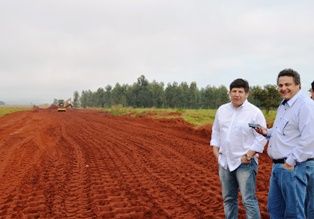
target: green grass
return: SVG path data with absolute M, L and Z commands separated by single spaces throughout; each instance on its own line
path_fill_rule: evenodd
M 0 117 L 5 115 L 11 113 L 19 111 L 29 110 L 30 108 L 31 107 L 17 106 L 1 106 L 0 109 Z
M 138 117 L 147 116 L 159 119 L 183 118 L 186 121 L 196 126 L 200 126 L 213 123 L 216 111 L 215 109 L 174 109 L 166 108 L 168 109 L 150 108 L 134 108 L 130 107 L 114 106 L 114 107 L 102 109 L 102 111 L 110 112 L 110 114 L 118 116 L 123 115 L 128 115 L 134 117 Z M 276 111 L 269 111 L 267 114 L 264 110 L 263 112 L 266 118 L 267 124 L 271 124 L 274 120 Z
M 211 124 L 213 123 L 216 111 L 217 110 L 211 109 L 185 109 L 187 110 L 183 110 L 183 112 L 182 116 L 184 120 L 192 124 L 197 126 L 201 126 L 207 124 Z
M 175 114 L 181 114 L 181 110 L 173 109 L 169 109 L 149 108 L 136 108 L 128 107 L 114 106 L 110 108 L 106 108 L 102 109 L 103 111 L 108 112 L 113 115 L 119 116 L 120 115 L 128 115 L 133 117 L 150 116 L 156 118 L 170 118 L 177 117 L 179 116 Z M 171 115 L 174 114 L 176 115 Z
M 275 119 L 276 114 L 276 110 L 272 110 L 268 112 L 267 113 L 264 109 L 263 112 L 263 113 L 266 119 L 266 121 L 268 125 L 272 125 Z
M 182 118 L 189 123 L 198 126 L 211 123 L 213 122 L 216 110 L 208 109 L 172 109 L 168 108 L 164 109 L 154 108 L 142 108 L 120 107 L 111 107 L 113 108 L 109 108 L 103 109 L 103 110 L 110 113 L 110 114 L 118 116 L 121 115 L 128 115 L 134 117 L 138 117 L 147 116 L 152 117 L 158 119 Z

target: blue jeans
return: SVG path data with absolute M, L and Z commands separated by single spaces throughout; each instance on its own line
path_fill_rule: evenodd
M 312 161 L 307 161 L 305 162 L 306 174 L 306 193 L 305 206 L 305 210 L 306 218 L 310 219 L 314 218 L 314 160 L 310 160 Z
M 225 169 L 219 165 L 219 175 L 222 187 L 222 194 L 224 202 L 224 206 L 225 218 L 230 219 L 238 219 L 238 191 L 239 189 L 242 196 L 243 204 L 246 210 L 247 219 L 260 219 L 260 212 L 258 202 L 256 195 L 256 183 L 257 163 L 252 159 L 251 163 L 247 164 L 242 164 L 235 170 L 231 172 Z
M 303 171 L 305 169 L 301 166 L 297 165 L 294 170 L 288 170 L 283 168 L 283 164 L 274 164 L 273 163 L 268 196 L 268 209 L 271 219 L 304 219 L 305 217 L 304 209 L 305 189 L 305 175 Z

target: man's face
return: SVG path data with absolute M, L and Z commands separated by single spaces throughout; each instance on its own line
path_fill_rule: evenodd
M 312 88 L 311 91 L 311 97 L 314 101 L 314 90 Z
M 248 96 L 248 93 L 245 92 L 244 88 L 232 88 L 229 93 L 230 98 L 231 100 L 231 104 L 232 102 L 233 106 L 238 107 L 242 105 L 244 103 Z
M 287 76 L 281 76 L 280 78 L 279 76 L 278 82 L 277 84 L 279 93 L 283 99 L 289 100 L 290 99 L 300 90 L 300 85 L 297 85 L 294 81 L 293 77 Z

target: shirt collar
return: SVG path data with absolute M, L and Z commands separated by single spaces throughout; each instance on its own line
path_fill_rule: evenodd
M 292 98 L 285 102 L 285 100 L 282 101 L 281 104 L 286 105 L 290 107 L 293 105 L 301 94 L 300 89 Z
M 241 109 L 247 106 L 248 104 L 248 100 L 246 99 L 243 103 L 243 104 L 238 107 L 234 107 L 234 105 L 233 105 L 231 101 L 230 103 L 231 107 L 235 109 Z

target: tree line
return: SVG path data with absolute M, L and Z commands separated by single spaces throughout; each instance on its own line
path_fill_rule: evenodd
M 154 107 L 159 108 L 189 108 L 191 109 L 206 108 L 216 109 L 222 104 L 229 101 L 228 88 L 224 86 L 217 87 L 208 85 L 204 88 L 198 88 L 196 82 L 192 82 L 189 84 L 185 82 L 179 83 L 175 82 L 166 84 L 167 86 L 162 82 L 157 82 L 155 81 L 149 82 L 143 74 L 132 85 L 116 83 L 114 87 L 108 85 L 99 88 L 95 91 L 87 90 L 83 90 L 80 95 L 78 91 L 73 92 L 73 105 L 76 107 L 110 107 L 116 105 L 127 107 L 144 108 Z M 267 110 L 277 107 L 281 99 L 277 91 L 276 85 L 267 85 L 263 87 L 257 86 L 250 87 L 249 101 L 257 106 Z

